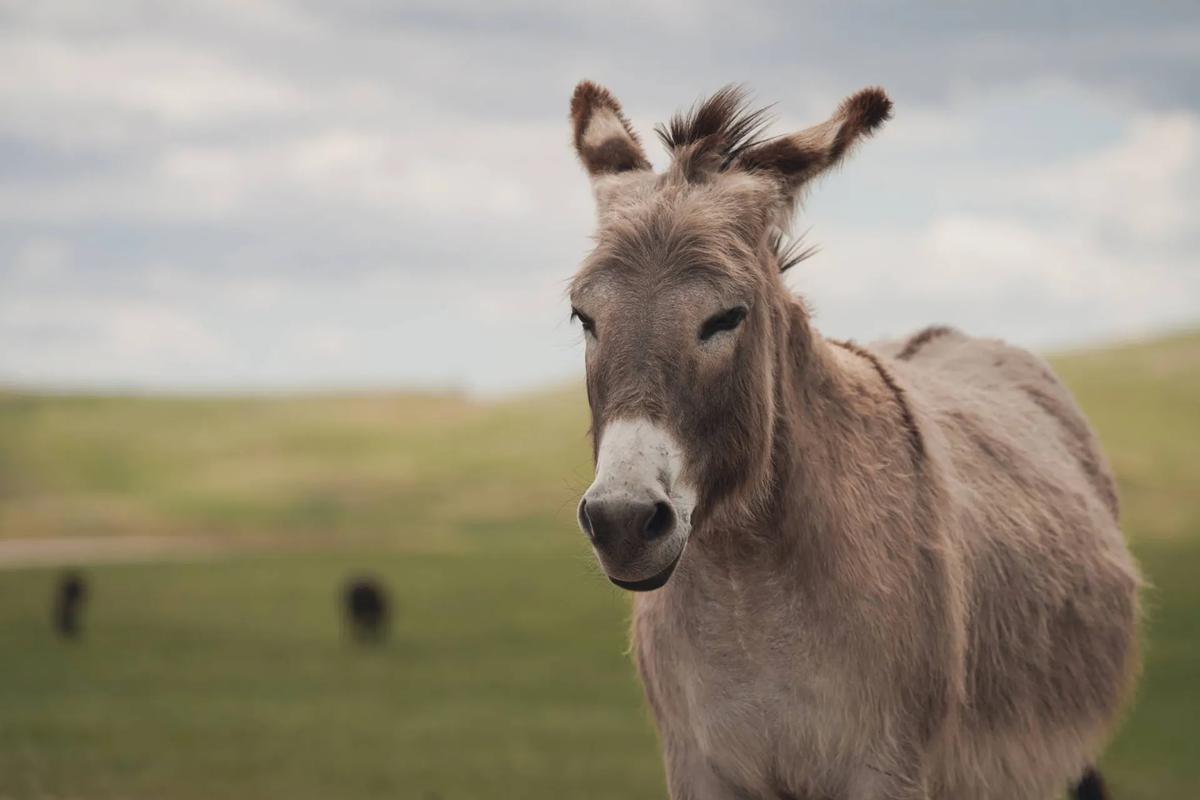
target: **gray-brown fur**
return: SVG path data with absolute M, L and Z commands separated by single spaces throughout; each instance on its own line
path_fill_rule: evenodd
M 709 158 L 707 169 L 592 171 L 599 204 L 597 247 L 572 284 L 572 302 L 595 326 L 588 345 L 587 376 L 596 446 L 612 422 L 637 417 L 665 427 L 686 449 L 685 479 L 698 489 L 687 546 L 666 586 L 635 598 L 633 634 L 637 664 L 659 729 L 670 792 L 676 800 L 738 797 L 807 800 L 1051 800 L 1094 764 L 1135 682 L 1138 573 L 1117 526 L 1114 480 L 1094 436 L 1066 389 L 1040 359 L 1016 347 L 947 330 L 865 348 L 838 346 L 812 328 L 807 310 L 783 285 L 773 238 L 802 187 L 884 120 L 891 106 L 879 89 L 845 103 L 830 121 L 799 134 L 744 147 L 733 159 Z M 717 346 L 697 341 L 705 320 L 740 302 L 749 312 Z M 780 157 L 780 140 L 808 153 L 805 163 Z
M 909 360 L 919 352 L 921 348 L 937 337 L 954 332 L 950 327 L 935 325 L 926 328 L 909 338 L 902 348 L 895 356 L 898 360 Z
M 869 361 L 875 369 L 884 383 L 892 393 L 903 424 L 908 433 L 912 447 L 916 469 L 920 467 L 925 455 L 924 444 L 903 390 L 889 370 L 875 353 L 850 341 L 828 340 L 831 344 L 841 347 Z

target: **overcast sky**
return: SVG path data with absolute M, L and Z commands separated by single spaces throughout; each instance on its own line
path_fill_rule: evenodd
M 587 183 L 568 144 L 567 105 L 572 86 L 585 76 L 609 86 L 646 137 L 654 123 L 728 82 L 745 82 L 763 103 L 776 103 L 778 133 L 824 120 L 843 96 L 865 85 L 883 84 L 897 105 L 893 122 L 812 192 L 796 223 L 822 251 L 792 273 L 789 283 L 809 300 L 825 333 L 867 341 L 940 321 L 1043 348 L 1175 328 L 1200 318 L 1200 6 L 1101 2 L 1014 10 L 928 3 L 902 13 L 891 4 L 636 1 L 598 2 L 171 2 L 0 2 L 0 382 L 42 386 L 192 389 L 417 386 L 504 392 L 578 378 L 583 366 L 580 332 L 568 323 L 565 283 L 588 248 L 593 213 Z

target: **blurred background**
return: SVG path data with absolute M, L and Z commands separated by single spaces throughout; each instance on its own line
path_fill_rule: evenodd
M 0 5 L 0 798 L 418 797 L 663 797 L 655 737 L 626 650 L 627 600 L 598 575 L 572 515 L 591 472 L 579 331 L 567 323 L 566 282 L 589 247 L 591 193 L 568 145 L 567 98 L 581 77 L 609 85 L 652 148 L 652 125 L 724 84 L 742 81 L 777 112 L 776 133 L 823 121 L 843 96 L 865 85 L 883 84 L 896 103 L 895 120 L 812 193 L 796 225 L 821 252 L 788 275 L 826 333 L 866 341 L 941 321 L 1046 352 L 1094 422 L 1120 476 L 1126 531 L 1150 578 L 1145 676 L 1136 702 L 1104 765 L 1118 798 L 1200 797 L 1200 695 L 1200 465 L 1200 10 L 1192 3 L 987 6 L 743 2 L 476 3 L 20 1 Z

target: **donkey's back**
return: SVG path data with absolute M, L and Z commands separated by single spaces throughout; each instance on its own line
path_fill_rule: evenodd
M 913 383 L 928 420 L 946 432 L 953 444 L 968 445 L 965 467 L 979 464 L 981 454 L 986 473 L 1037 470 L 1059 490 L 1081 492 L 1080 499 L 1090 507 L 1096 504 L 1097 522 L 1117 527 L 1118 503 L 1115 482 L 1098 441 L 1071 394 L 1041 357 L 1000 340 L 971 337 L 951 328 L 934 325 L 905 340 L 879 343 L 874 349 L 898 362 L 895 369 Z
M 1041 786 L 1055 786 L 1064 764 L 1074 764 L 1080 776 L 1094 760 L 1136 673 L 1137 570 L 1118 529 L 1116 485 L 1094 434 L 1067 389 L 1038 356 L 999 341 L 973 338 L 949 329 L 933 327 L 902 342 L 880 343 L 877 348 L 902 380 L 945 487 L 952 528 L 949 535 L 960 551 L 967 597 L 965 685 L 967 697 L 960 714 L 960 735 L 952 738 L 941 778 L 948 796 L 990 798 L 988 776 L 1025 776 L 1033 797 Z

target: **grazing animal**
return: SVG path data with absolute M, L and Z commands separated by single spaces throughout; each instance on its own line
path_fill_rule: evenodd
M 1119 531 L 1115 483 L 1096 439 L 1071 396 L 1041 359 L 1019 348 L 940 327 L 870 348 L 823 338 L 780 274 L 803 256 L 782 235 L 802 190 L 890 117 L 892 103 L 880 88 L 848 97 L 828 121 L 791 135 L 762 140 L 763 112 L 748 111 L 741 91 L 727 88 L 657 130 L 672 158 L 664 174 L 656 174 L 616 100 L 604 88 L 584 81 L 570 103 L 574 146 L 591 179 L 599 217 L 596 245 L 571 282 L 572 314 L 583 324 L 596 477 L 577 508 L 579 522 L 610 581 L 634 592 L 633 638 L 637 664 L 660 735 L 670 793 L 674 799 L 743 798 L 785 800 L 1049 800 L 1068 787 L 1100 791 L 1092 767 L 1135 680 L 1139 574 Z
M 78 638 L 82 629 L 82 616 L 87 593 L 86 583 L 82 575 L 76 572 L 66 572 L 61 576 L 56 588 L 53 606 L 53 617 L 55 629 L 62 638 L 73 639 Z
M 376 642 L 382 639 L 386 634 L 390 619 L 390 610 L 387 594 L 381 583 L 375 578 L 365 576 L 355 578 L 347 582 L 343 597 L 347 628 L 358 641 Z

